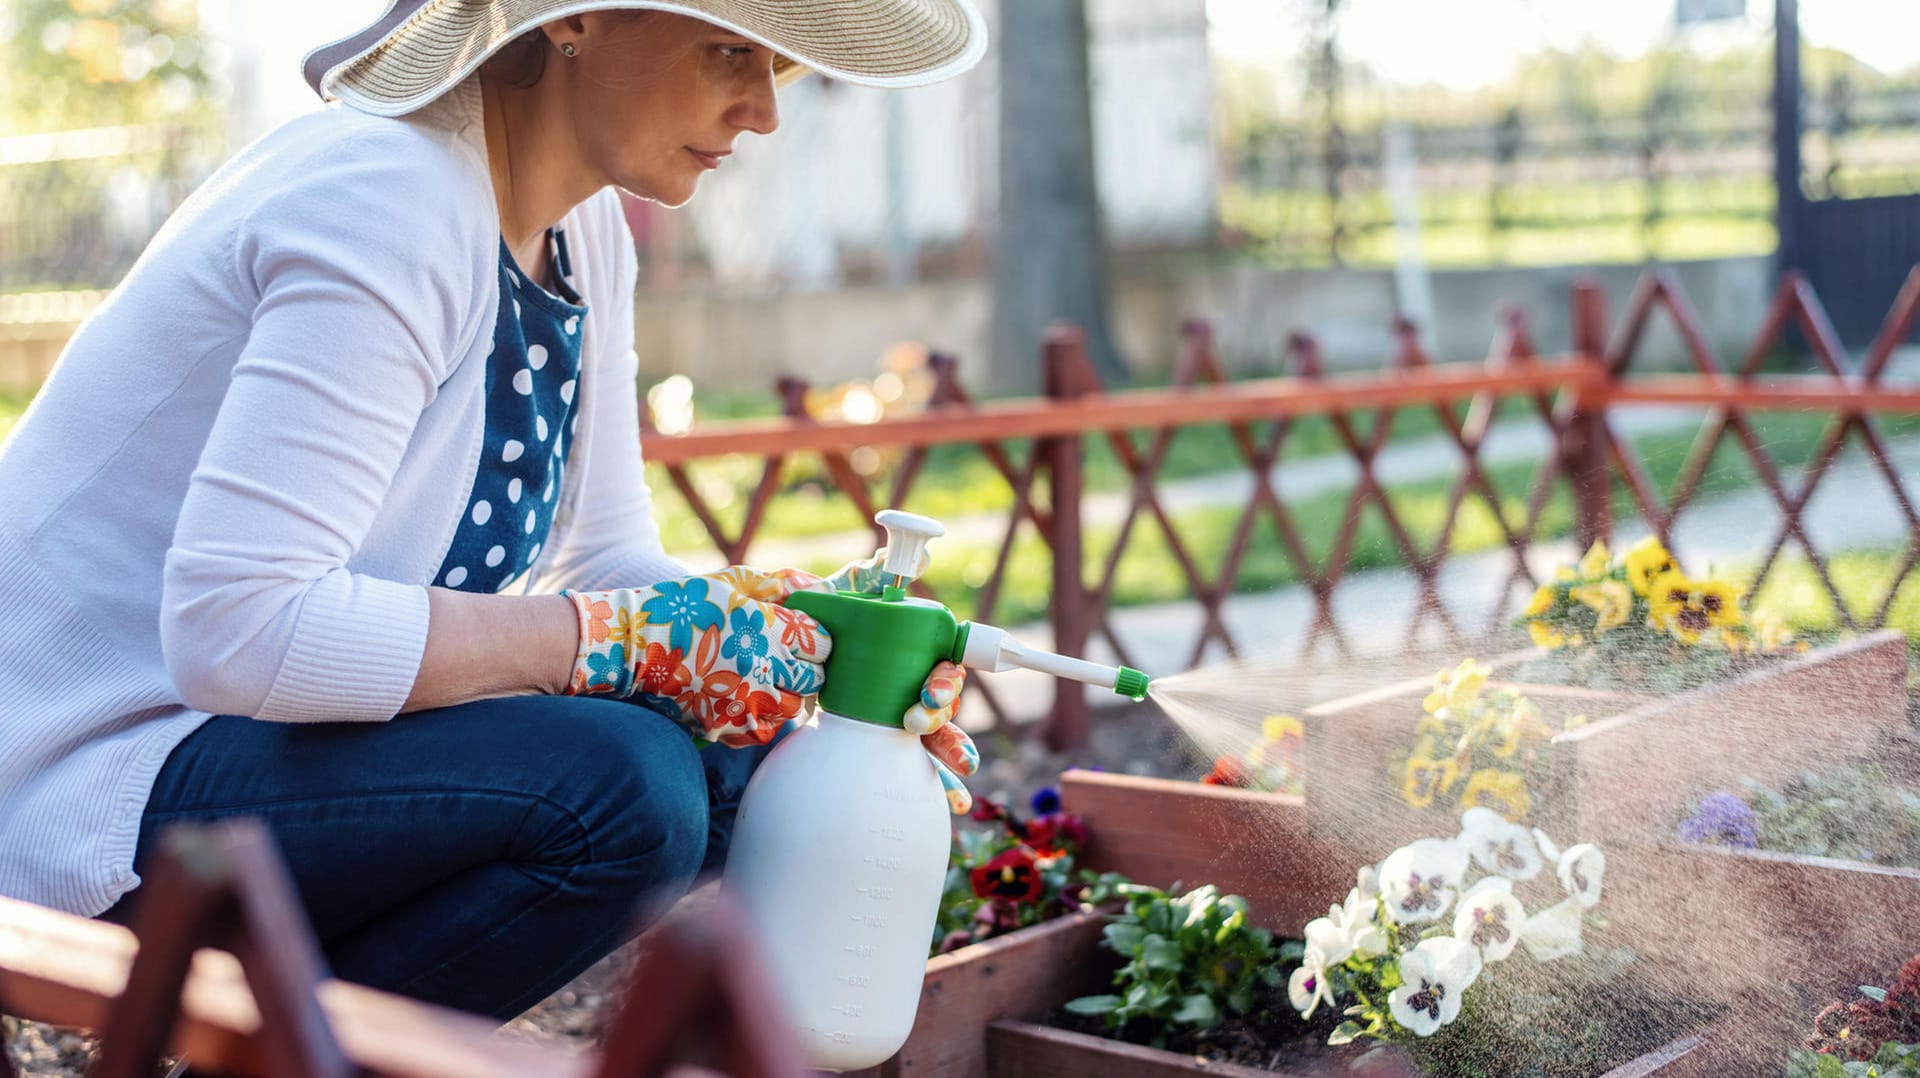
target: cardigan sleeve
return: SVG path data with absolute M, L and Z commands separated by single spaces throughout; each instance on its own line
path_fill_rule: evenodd
M 687 575 L 690 570 L 664 551 L 646 478 L 640 442 L 638 364 L 635 348 L 634 299 L 638 273 L 636 253 L 620 213 L 617 195 L 609 189 L 587 210 L 610 286 L 597 296 L 590 316 L 590 365 L 583 380 L 583 406 L 591 409 L 586 442 L 575 449 L 586 453 L 585 480 L 566 542 L 534 586 L 540 590 L 640 587 Z
M 364 133 L 319 155 L 242 219 L 233 241 L 234 274 L 256 304 L 252 326 L 186 493 L 164 570 L 160 633 L 166 665 L 184 702 L 199 710 L 286 722 L 383 721 L 400 711 L 418 673 L 429 623 L 426 588 L 351 572 L 347 564 L 372 525 L 421 414 L 481 328 L 495 227 L 490 191 L 475 190 L 474 164 L 459 158 L 459 148 L 404 129 Z

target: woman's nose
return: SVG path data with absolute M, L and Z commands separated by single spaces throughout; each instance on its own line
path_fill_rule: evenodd
M 762 135 L 770 135 L 778 128 L 780 119 L 773 74 L 769 66 L 763 78 L 756 79 L 752 86 L 735 106 L 732 118 L 737 127 Z

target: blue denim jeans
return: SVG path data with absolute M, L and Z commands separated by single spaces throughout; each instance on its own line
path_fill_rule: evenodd
M 332 972 L 348 980 L 505 1020 L 534 1005 L 606 954 L 683 893 L 699 874 L 722 866 L 741 792 L 766 750 L 697 749 L 681 726 L 641 706 L 603 698 L 527 697 L 476 702 L 398 717 L 389 723 L 292 725 L 216 716 L 178 746 L 162 767 L 143 819 L 134 868 L 142 870 L 166 824 L 245 816 L 262 819 L 277 841 Z M 139 899 L 137 888 L 103 917 L 124 922 Z

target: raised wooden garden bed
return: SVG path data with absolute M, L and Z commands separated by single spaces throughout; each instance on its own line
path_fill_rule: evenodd
M 991 1078 L 1263 1078 L 1304 1078 L 1341 1075 L 1350 1078 L 1416 1078 L 1421 1073 L 1406 1055 L 1393 1049 L 1373 1053 L 1356 1067 L 1344 1059 L 1325 1066 L 1277 1071 L 1220 1062 L 1023 1022 L 996 1022 L 990 1031 Z M 1715 1038 L 1705 1029 L 1676 1039 L 1605 1072 L 1600 1078 L 1642 1078 L 1657 1075 L 1673 1078 L 1706 1074 L 1697 1059 Z
M 1920 870 L 1765 851 L 1673 844 L 1622 849 L 1609 860 L 1608 875 L 1624 884 L 1608 891 L 1615 936 L 1633 940 L 1637 951 L 1683 964 L 1700 994 L 1732 1005 L 1745 1041 L 1772 1049 L 1763 1058 L 1778 1061 L 1810 1027 L 1812 1015 L 1825 1000 L 1851 995 L 1855 985 L 1879 983 L 1920 950 Z
M 1137 882 L 1167 888 L 1210 884 L 1247 899 L 1252 920 L 1263 927 L 1290 934 L 1344 896 L 1354 883 L 1358 862 L 1309 838 L 1307 805 L 1298 797 L 1159 779 L 1075 770 L 1062 775 L 1061 794 L 1065 809 L 1088 820 L 1092 839 L 1081 863 L 1092 869 L 1118 872 Z
M 1582 713 L 1590 722 L 1550 741 L 1550 775 L 1533 794 L 1530 820 L 1562 841 L 1631 842 L 1660 842 L 1698 790 L 1732 786 L 1744 775 L 1768 783 L 1867 756 L 1906 730 L 1906 640 L 1890 630 L 1810 652 L 1741 676 L 1661 698 L 1499 680 L 1536 702 L 1551 723 Z M 1350 860 L 1375 860 L 1414 837 L 1448 834 L 1458 823 L 1458 808 L 1413 809 L 1404 803 L 1395 764 L 1410 749 L 1432 679 L 1422 678 L 1314 707 L 1306 712 L 1305 773 L 1309 834 L 1321 847 L 1347 850 Z M 1496 678 L 1512 671 L 1528 657 L 1520 653 L 1489 662 Z

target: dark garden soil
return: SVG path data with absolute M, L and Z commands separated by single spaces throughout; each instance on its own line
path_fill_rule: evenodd
M 1709 1024 L 1718 1010 L 1662 992 L 1614 982 L 1525 1018 L 1518 1015 L 1524 1001 L 1502 1015 L 1465 1012 L 1455 1024 L 1410 1047 L 1424 1074 L 1454 1078 L 1592 1078 Z M 1098 1018 L 1059 1011 L 1048 1022 L 1057 1028 L 1258 1069 L 1307 1073 L 1337 1073 L 1364 1052 L 1372 1041 L 1336 1048 L 1325 1041 L 1341 1019 L 1337 1012 L 1324 1009 L 1308 1022 L 1300 1019 L 1281 990 L 1270 994 L 1251 1016 L 1228 1019 L 1213 1028 L 1171 1037 L 1156 1046 L 1149 1031 L 1138 1023 L 1116 1032 Z

